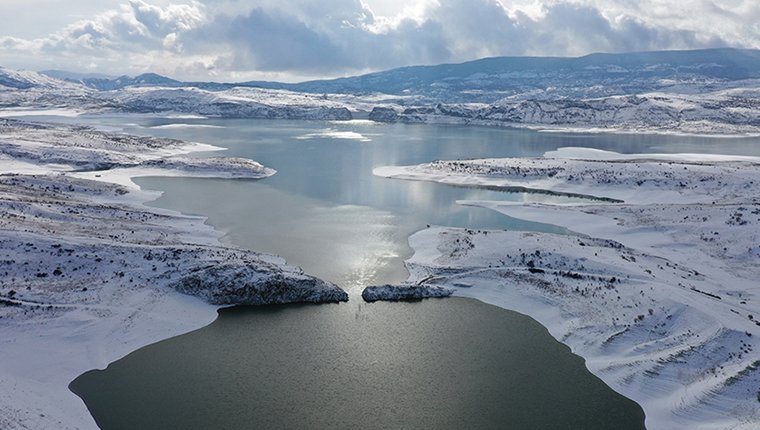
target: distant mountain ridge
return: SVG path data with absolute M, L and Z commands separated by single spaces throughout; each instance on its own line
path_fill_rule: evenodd
M 74 83 L 80 83 L 91 88 L 103 91 L 115 90 L 135 86 L 152 86 L 175 87 L 190 86 L 186 83 L 176 80 L 154 73 L 145 73 L 132 78 L 126 75 L 115 78 L 99 77 L 87 77 L 75 78 L 59 73 L 51 77 L 62 76 L 63 80 Z M 49 73 L 42 72 L 44 75 Z
M 56 74 L 65 81 L 34 72 L 0 69 L 0 109 L 35 110 L 41 109 L 152 114 L 170 113 L 229 118 L 336 120 L 363 118 L 381 122 L 431 123 L 586 130 L 617 130 L 674 133 L 737 135 L 760 135 L 760 50 L 725 49 L 670 51 L 621 54 L 594 54 L 576 58 L 532 57 L 496 57 L 455 64 L 407 67 L 352 77 L 299 83 L 251 82 L 238 83 L 184 82 L 152 73 L 114 78 L 90 77 L 62 72 Z
M 65 79 L 98 90 L 113 90 L 136 86 L 193 87 L 210 90 L 224 90 L 236 87 L 249 87 L 285 90 L 308 93 L 366 94 L 375 93 L 422 96 L 434 101 L 465 102 L 470 101 L 493 102 L 499 99 L 536 90 L 555 92 L 558 97 L 573 96 L 595 97 L 655 91 L 667 86 L 685 82 L 733 81 L 760 78 L 760 50 L 719 48 L 715 49 L 680 51 L 662 51 L 615 54 L 592 54 L 575 58 L 553 57 L 492 57 L 462 63 L 425 66 L 410 66 L 351 77 L 295 83 L 252 81 L 239 83 L 183 82 L 153 73 L 147 73 L 134 77 Z
M 437 92 L 436 87 L 451 88 L 463 88 L 502 89 L 530 83 L 545 82 L 561 84 L 560 79 L 593 80 L 604 79 L 618 81 L 634 79 L 672 78 L 693 76 L 710 79 L 733 80 L 760 78 L 760 50 L 721 48 L 716 49 L 681 51 L 663 51 L 617 54 L 592 54 L 576 58 L 553 57 L 492 57 L 462 63 L 427 66 L 410 66 L 353 77 L 314 81 L 295 84 L 275 84 L 263 82 L 248 82 L 247 85 L 274 87 L 304 92 L 380 92 L 388 94 L 410 93 L 415 94 Z
M 75 81 L 78 82 L 84 79 L 114 79 L 115 76 L 99 73 L 85 73 L 71 72 L 60 70 L 44 70 L 39 72 L 40 74 L 45 75 L 49 77 L 61 80 Z

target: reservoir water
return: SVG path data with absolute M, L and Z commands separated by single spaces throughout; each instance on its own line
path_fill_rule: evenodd
M 75 122 L 90 121 L 95 125 L 138 134 L 147 134 L 212 144 L 227 149 L 210 155 L 236 156 L 254 159 L 278 171 L 275 176 L 259 181 L 233 181 L 218 179 L 169 178 L 139 178 L 134 181 L 146 189 L 165 191 L 164 195 L 152 204 L 210 218 L 209 223 L 226 233 L 224 241 L 255 250 L 277 254 L 314 275 L 337 283 L 354 294 L 367 285 L 406 280 L 403 261 L 412 254 L 407 242 L 408 236 L 429 224 L 474 228 L 536 230 L 562 232 L 555 227 L 513 219 L 486 209 L 460 206 L 457 200 L 545 200 L 551 197 L 534 194 L 515 194 L 375 177 L 372 168 L 388 165 L 410 165 L 441 159 L 540 156 L 547 151 L 566 146 L 584 146 L 626 153 L 645 152 L 717 152 L 743 154 L 757 153 L 756 139 L 715 139 L 679 136 L 562 134 L 480 127 L 425 125 L 381 124 L 367 121 L 335 122 L 279 121 L 230 119 L 158 119 L 134 117 L 73 118 Z
M 106 370 L 86 373 L 71 384 L 72 390 L 84 399 L 98 424 L 105 429 L 577 429 L 643 429 L 644 414 L 635 403 L 615 393 L 586 370 L 582 359 L 554 340 L 543 327 L 530 318 L 467 298 L 409 303 L 354 303 L 335 305 L 305 305 L 225 309 L 214 323 L 200 330 L 143 348 L 110 365 Z
M 324 122 L 102 117 L 76 120 L 132 133 L 174 137 L 228 148 L 222 155 L 252 158 L 277 170 L 279 174 L 261 181 L 172 178 L 141 178 L 136 180 L 143 188 L 165 191 L 154 205 L 209 217 L 208 222 L 225 233 L 226 243 L 281 255 L 308 272 L 339 284 L 351 293 L 351 302 L 339 305 L 238 308 L 221 311 L 218 320 L 206 328 L 140 349 L 102 371 L 85 373 L 71 385 L 103 428 L 574 428 L 643 428 L 643 412 L 636 404 L 612 391 L 586 370 L 582 360 L 552 338 L 545 329 L 530 318 L 469 299 L 438 300 L 399 304 L 363 304 L 358 294 L 365 285 L 402 281 L 406 276 L 402 261 L 411 255 L 406 237 L 427 225 L 565 232 L 557 227 L 523 222 L 483 209 L 459 206 L 457 200 L 537 200 L 557 197 L 505 193 L 375 177 L 372 168 L 385 165 L 414 164 L 440 159 L 533 156 L 564 146 L 585 146 L 624 152 L 710 152 L 756 154 L 749 140 L 637 135 L 569 135 L 475 127 L 376 124 L 364 121 Z

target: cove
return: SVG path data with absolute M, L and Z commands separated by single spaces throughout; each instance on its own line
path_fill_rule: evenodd
M 410 303 L 352 303 L 336 305 L 296 305 L 222 310 L 217 321 L 200 330 L 146 347 L 110 365 L 106 370 L 89 372 L 76 379 L 69 387 L 83 399 L 102 429 L 369 428 L 398 428 L 644 429 L 644 413 L 637 404 L 616 393 L 585 369 L 582 359 L 554 340 L 544 328 L 528 317 L 470 299 L 454 298 Z

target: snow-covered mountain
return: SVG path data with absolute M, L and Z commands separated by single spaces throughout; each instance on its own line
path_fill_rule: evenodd
M 114 79 L 114 76 L 100 73 L 86 73 L 72 72 L 60 70 L 43 70 L 38 73 L 57 79 L 61 80 L 65 80 L 77 82 L 81 81 L 85 79 Z
M 151 86 L 178 87 L 187 86 L 187 84 L 181 82 L 164 76 L 153 73 L 145 73 L 135 77 L 123 76 L 113 79 L 92 77 L 79 79 L 78 82 L 86 86 L 99 90 L 115 90 L 129 87 L 142 86 Z
M 760 93 L 760 50 L 712 49 L 688 51 L 670 51 L 624 54 L 597 54 L 576 58 L 508 57 L 490 58 L 458 64 L 408 67 L 354 77 L 292 84 L 266 82 L 226 83 L 188 83 L 149 73 L 134 77 L 105 78 L 85 77 L 58 72 L 59 79 L 32 72 L 17 72 L 0 68 L 0 108 L 42 109 L 66 107 L 79 111 L 105 111 L 151 113 L 173 112 L 211 116 L 281 119 L 323 119 L 344 120 L 359 116 L 386 122 L 430 122 L 519 127 L 538 127 L 722 134 L 760 134 L 760 119 L 758 97 Z
M 705 50 L 667 51 L 615 54 L 595 54 L 574 58 L 542 57 L 495 57 L 455 64 L 405 67 L 358 76 L 328 80 L 319 80 L 293 84 L 276 82 L 254 81 L 239 83 L 183 82 L 152 73 L 143 74 L 136 77 L 121 76 L 113 79 L 60 72 L 47 72 L 50 76 L 68 80 L 99 90 L 113 90 L 136 86 L 191 87 L 213 90 L 225 90 L 236 87 L 251 87 L 320 94 L 329 93 L 361 95 L 375 93 L 422 96 L 429 102 L 470 102 L 493 103 L 508 97 L 532 98 L 585 97 L 636 94 L 698 85 L 711 88 L 714 84 L 760 78 L 760 51 L 723 48 Z
M 79 111 L 97 110 L 100 104 L 93 100 L 94 91 L 80 84 L 65 81 L 31 71 L 16 71 L 0 67 L 0 114 L 9 110 L 69 109 Z
M 71 88 L 74 84 L 39 73 L 30 71 L 17 71 L 5 68 L 0 66 L 0 91 L 4 89 L 26 90 L 36 88 L 46 88 L 50 89 L 63 88 Z
M 328 120 L 347 120 L 353 118 L 345 103 L 327 100 L 321 96 L 274 90 L 236 87 L 213 91 L 182 83 L 154 74 L 146 74 L 133 78 L 123 77 L 115 80 L 94 79 L 103 84 L 101 90 L 85 83 L 93 79 L 84 79 L 78 82 L 57 79 L 35 72 L 18 72 L 0 68 L 0 113 L 4 110 L 7 115 L 12 115 L 14 110 L 68 109 L 80 112 L 181 113 L 210 116 L 244 118 Z M 118 87 L 109 90 L 110 85 Z
M 302 92 L 363 94 L 377 92 L 386 94 L 423 96 L 432 102 L 475 102 L 494 103 L 506 97 L 534 98 L 587 97 L 633 94 L 677 88 L 681 86 L 697 85 L 709 87 L 717 83 L 760 78 L 760 50 L 711 49 L 710 50 L 668 51 L 616 54 L 596 54 L 575 58 L 535 57 L 496 57 L 456 64 L 407 67 L 359 76 L 323 81 L 315 81 L 296 84 L 278 84 L 263 82 L 251 82 L 246 84 Z

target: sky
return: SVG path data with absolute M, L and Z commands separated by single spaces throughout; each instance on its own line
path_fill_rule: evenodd
M 752 0 L 399 0 L 2 0 L 0 19 L 0 66 L 30 70 L 53 69 L 118 76 L 153 72 L 184 80 L 241 81 L 258 79 L 290 82 L 351 75 L 409 65 L 449 63 L 500 55 L 578 56 L 596 52 L 614 52 L 721 47 L 760 48 L 760 1 Z

